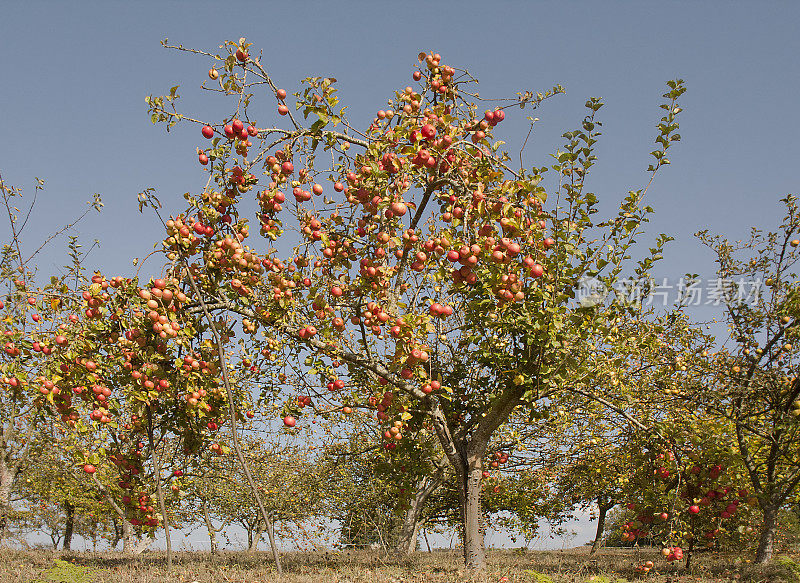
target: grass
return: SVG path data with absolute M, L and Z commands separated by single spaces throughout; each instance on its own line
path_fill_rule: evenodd
M 506 576 L 509 583 L 622 583 L 626 581 L 646 581 L 650 583 L 800 583 L 800 562 L 787 556 L 777 558 L 771 565 L 759 567 L 739 562 L 734 557 L 708 554 L 697 556 L 693 567 L 688 572 L 676 565 L 667 565 L 656 551 L 644 550 L 637 554 L 630 550 L 609 549 L 590 557 L 585 550 L 562 551 L 493 551 L 489 553 L 487 580 L 497 582 Z M 168 573 L 163 552 L 150 552 L 136 557 L 126 556 L 120 553 L 74 553 L 54 551 L 21 551 L 0 549 L 0 583 L 270 583 L 276 581 L 274 566 L 267 553 L 226 552 L 216 556 L 201 552 L 176 553 L 175 567 Z M 407 559 L 372 551 L 285 553 L 283 557 L 285 574 L 281 583 L 457 583 L 467 580 L 460 568 L 460 555 L 452 551 L 420 552 Z M 657 567 L 644 577 L 636 573 L 635 567 L 645 560 L 653 560 Z

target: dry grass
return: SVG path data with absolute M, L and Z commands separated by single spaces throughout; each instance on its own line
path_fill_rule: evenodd
M 633 580 L 645 580 L 649 583 L 771 583 L 775 582 L 800 583 L 798 563 L 780 561 L 762 568 L 738 564 L 733 557 L 714 555 L 699 555 L 691 571 L 668 565 L 653 551 L 643 551 L 638 556 L 630 550 L 605 550 L 592 558 L 583 550 L 569 551 L 494 551 L 489 554 L 487 581 L 498 581 L 504 576 L 512 583 L 616 583 Z M 226 552 L 218 556 L 200 552 L 178 553 L 172 572 L 166 570 L 164 553 L 153 552 L 134 557 L 113 553 L 76 553 L 0 550 L 0 583 L 216 583 L 267 583 L 276 581 L 274 566 L 266 553 Z M 455 583 L 465 581 L 458 553 L 445 551 L 421 552 L 407 560 L 376 552 L 351 551 L 347 552 L 288 553 L 283 556 L 285 573 L 281 583 Z M 649 559 L 656 563 L 656 570 L 643 577 L 635 573 L 636 564 Z

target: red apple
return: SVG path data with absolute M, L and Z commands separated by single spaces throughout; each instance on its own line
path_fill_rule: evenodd
M 426 124 L 422 126 L 421 131 L 422 134 L 425 139 L 429 139 L 433 138 L 436 134 L 436 128 L 431 124 Z

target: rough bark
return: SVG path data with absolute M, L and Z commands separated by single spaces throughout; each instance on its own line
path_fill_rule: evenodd
M 763 564 L 768 563 L 771 559 L 773 550 L 775 534 L 777 529 L 779 506 L 771 504 L 762 506 L 763 518 L 763 524 L 759 536 L 759 542 L 756 553 L 755 564 Z
M 481 526 L 481 501 L 480 494 L 482 474 L 482 457 L 469 459 L 466 471 L 461 473 L 461 486 L 459 490 L 459 495 L 463 528 L 463 550 L 465 567 L 469 572 L 478 573 L 486 570 L 485 557 L 484 538 Z
M 65 515 L 65 525 L 62 549 L 65 550 L 70 550 L 74 527 L 74 522 L 75 506 L 67 500 L 63 504 L 63 508 Z
M 614 505 L 613 503 L 607 502 L 601 498 L 598 498 L 598 506 L 599 510 L 598 517 L 598 521 L 595 538 L 590 551 L 590 555 L 595 554 L 602 544 L 602 537 L 605 527 L 607 513 Z
M 0 457 L 0 543 L 7 537 L 10 526 L 9 521 L 11 494 L 15 478 L 15 474 L 8 466 L 4 458 Z
M 114 537 L 111 543 L 111 548 L 114 549 L 119 543 L 123 539 L 123 534 L 121 524 L 119 519 L 117 516 L 113 516 L 112 521 L 114 528 Z
M 399 534 L 397 548 L 398 553 L 405 555 L 409 555 L 416 551 L 417 542 L 421 521 L 422 512 L 429 497 L 441 484 L 443 479 L 443 470 L 439 469 L 434 476 L 426 476 L 421 479 L 417 485 L 414 498 L 404 517 Z

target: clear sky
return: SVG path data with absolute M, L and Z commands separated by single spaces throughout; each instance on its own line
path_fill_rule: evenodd
M 0 14 L 0 126 L 0 172 L 7 183 L 30 188 L 35 175 L 47 181 L 25 243 L 32 249 L 67 218 L 79 214 L 94 191 L 103 194 L 105 211 L 81 224 L 83 242 L 101 241 L 89 260 L 110 273 L 131 273 L 130 258 L 147 254 L 161 235 L 152 216 L 137 214 L 136 193 L 153 186 L 170 210 L 182 203 L 181 194 L 203 187 L 194 149 L 202 142 L 197 126 L 179 126 L 169 135 L 148 121 L 144 97 L 180 84 L 184 107 L 217 120 L 228 111 L 198 89 L 210 65 L 204 59 L 162 49 L 160 39 L 213 51 L 223 40 L 244 37 L 266 52 L 263 61 L 277 82 L 292 93 L 303 76 L 324 75 L 338 78 L 342 103 L 350 105 L 350 121 L 367 123 L 395 89 L 408 85 L 417 52 L 434 50 L 449 64 L 467 68 L 481 80 L 481 95 L 504 97 L 525 89 L 544 90 L 560 83 L 568 92 L 543 105 L 526 161 L 541 166 L 561 143 L 560 134 L 580 124 L 586 98 L 599 95 L 606 103 L 599 116 L 605 127 L 590 188 L 603 200 L 614 201 L 630 189 L 643 186 L 665 81 L 679 76 L 687 82 L 680 127 L 683 138 L 670 157 L 673 163 L 657 180 L 648 200 L 657 210 L 651 233 L 665 232 L 675 237 L 659 273 L 673 280 L 687 272 L 712 273 L 711 256 L 692 238 L 697 229 L 708 228 L 734 238 L 746 236 L 749 226 L 774 227 L 782 216 L 778 198 L 797 190 L 798 96 L 800 92 L 800 2 L 675 1 L 441 2 L 175 2 L 46 2 L 4 2 Z M 526 127 L 521 113 L 509 113 L 504 126 L 510 146 L 518 144 Z M 57 247 L 42 257 L 41 269 L 47 273 L 65 262 Z M 7 240 L 7 226 L 1 225 L 0 238 Z

